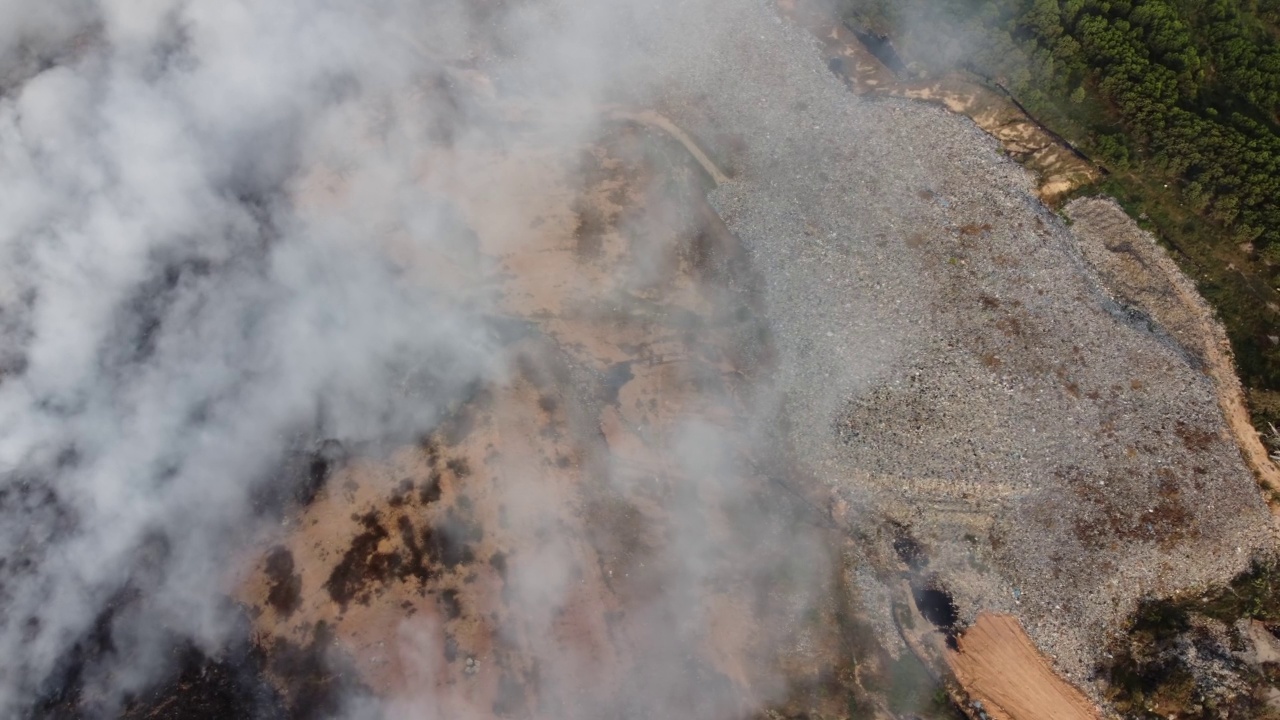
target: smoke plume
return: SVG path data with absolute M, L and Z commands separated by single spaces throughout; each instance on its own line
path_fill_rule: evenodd
M 284 514 L 312 498 L 328 467 L 350 453 L 380 453 L 420 437 L 481 386 L 514 382 L 506 334 L 491 288 L 467 279 L 488 276 L 473 237 L 441 190 L 482 184 L 466 153 L 428 155 L 424 146 L 501 146 L 505 134 L 486 101 L 541 108 L 547 144 L 582 142 L 598 131 L 597 114 L 583 109 L 644 97 L 645 39 L 694 9 L 682 3 L 560 3 L 249 0 L 27 0 L 0 6 L 0 496 L 0 715 L 13 716 L 75 676 L 90 711 L 107 715 L 168 670 L 176 638 L 213 652 L 237 629 L 228 596 L 241 573 L 244 553 L 277 530 Z M 694 609 L 679 611 L 713 573 L 716 535 L 700 524 L 698 491 L 666 502 L 672 514 L 667 575 L 654 581 L 653 632 L 687 633 L 711 620 Z M 683 476 L 705 478 L 730 499 L 737 494 L 727 447 L 758 434 L 751 421 L 732 431 L 688 418 L 670 461 Z M 551 611 L 535 601 L 572 583 L 555 545 L 512 570 L 532 623 Z M 647 688 L 659 716 L 729 717 L 742 711 L 739 701 L 680 706 L 689 681 L 674 664 Z M 591 659 L 548 657 L 545 682 L 567 684 Z M 424 677 L 435 637 L 427 627 L 404 629 L 404 654 L 421 646 Z M 513 229 L 529 221 L 515 209 L 505 218 L 503 188 L 475 188 Z M 110 649 L 109 670 L 67 661 L 76 647 Z M 656 642 L 636 652 L 654 669 L 687 647 Z M 815 549 L 797 540 L 787 572 L 814 573 Z M 642 285 L 655 256 L 638 250 L 635 265 L 612 270 Z M 633 482 L 616 458 L 600 460 L 601 473 L 623 484 Z M 538 487 L 515 481 L 511 505 L 534 503 Z M 407 698 L 390 712 L 419 713 L 428 700 Z M 755 560 L 772 573 L 763 539 Z

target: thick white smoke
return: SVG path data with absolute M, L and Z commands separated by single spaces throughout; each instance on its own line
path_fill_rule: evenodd
M 213 643 L 226 628 L 217 601 L 229 552 L 263 520 L 263 488 L 279 483 L 284 456 L 296 438 L 380 439 L 422 430 L 464 384 L 495 372 L 488 336 L 474 309 L 400 275 L 377 242 L 384 228 L 407 228 L 413 243 L 436 249 L 448 247 L 451 229 L 432 214 L 432 199 L 417 190 L 397 148 L 437 120 L 430 105 L 377 127 L 364 109 L 412 95 L 427 65 L 418 46 L 398 38 L 410 27 L 463 43 L 467 25 L 444 22 L 421 4 L 395 3 L 218 2 L 8 3 L 0 43 L 6 94 L 0 100 L 0 262 L 5 376 L 0 386 L 0 438 L 3 617 L 0 634 L 0 715 L 29 700 L 68 648 L 123 589 L 142 590 L 149 597 L 147 622 Z M 301 172 L 322 163 L 358 179 L 354 200 L 329 206 L 297 203 Z M 151 568 L 137 560 L 150 547 Z
M 0 713 L 9 716 L 57 683 L 69 650 L 106 617 L 117 657 L 134 656 L 108 678 L 79 677 L 105 713 L 164 669 L 166 638 L 185 637 L 214 648 L 231 629 L 225 601 L 232 557 L 259 535 L 293 493 L 306 493 L 293 461 L 330 436 L 346 443 L 400 441 L 429 428 L 446 406 L 473 385 L 504 376 L 484 291 L 405 272 L 388 251 L 390 238 L 419 256 L 471 263 L 448 206 L 425 188 L 466 180 L 466 167 L 423 167 L 415 149 L 442 133 L 463 144 L 471 131 L 466 103 L 433 95 L 454 67 L 480 61 L 507 98 L 537 98 L 542 107 L 587 107 L 629 86 L 647 34 L 674 20 L 642 3 L 375 2 L 208 0 L 21 0 L 0 6 L 0 490 Z M 552 125 L 568 137 L 587 137 L 590 113 L 567 112 Z M 693 517 L 680 519 L 693 560 L 712 553 Z M 720 442 L 713 437 L 681 451 L 695 472 L 718 473 L 700 453 Z M 136 611 L 113 617 L 124 602 Z

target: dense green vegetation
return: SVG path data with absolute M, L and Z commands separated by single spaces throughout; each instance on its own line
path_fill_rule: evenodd
M 1280 0 L 839 0 L 850 23 L 891 37 L 913 71 L 928 75 L 962 68 L 1007 89 L 1039 119 L 1112 171 L 1102 189 L 1117 196 L 1164 238 L 1225 319 L 1247 387 L 1269 391 L 1280 390 L 1280 344 L 1270 337 L 1278 334 L 1275 285 L 1280 267 Z

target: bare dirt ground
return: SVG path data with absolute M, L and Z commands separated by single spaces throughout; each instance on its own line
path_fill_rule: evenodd
M 947 661 L 958 680 L 969 693 L 971 702 L 979 703 L 983 712 L 993 720 L 1094 720 L 1100 717 L 1098 709 L 1078 690 L 1059 678 L 1013 616 L 983 613 L 959 639 L 959 650 L 947 652 Z

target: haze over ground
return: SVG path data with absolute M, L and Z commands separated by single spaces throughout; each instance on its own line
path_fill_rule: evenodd
M 593 536 L 590 489 L 633 503 L 656 567 L 641 585 L 586 595 L 627 607 L 626 640 L 593 640 L 632 662 L 620 675 L 556 633 L 524 632 L 508 660 L 531 696 L 562 698 L 595 690 L 584 678 L 630 679 L 636 716 L 741 717 L 785 698 L 789 671 L 775 660 L 808 640 L 796 626 L 850 587 L 877 640 L 902 655 L 890 603 L 901 585 L 888 526 L 905 528 L 929 555 L 923 579 L 954 594 L 962 623 L 984 610 L 1015 611 L 1073 681 L 1083 682 L 1102 640 L 1142 596 L 1230 576 L 1265 539 L 1266 513 L 1193 356 L 1108 298 L 1065 226 L 1034 199 L 1030 179 L 967 121 L 925 106 L 854 99 L 824 65 L 812 39 L 755 0 L 645 3 L 413 3 L 388 0 L 351 7 L 333 3 L 29 3 L 0 10 L 0 227 L 5 373 L 0 389 L 2 587 L 0 712 L 62 701 L 61 688 L 76 685 L 78 710 L 107 717 L 173 669 L 172 646 L 188 638 L 209 654 L 246 631 L 293 633 L 244 588 L 286 546 L 306 589 L 299 618 L 324 620 L 352 656 L 365 633 L 382 638 L 420 685 L 387 698 L 354 686 L 337 712 L 490 717 L 499 710 L 467 694 L 471 666 L 432 633 L 455 630 L 507 587 L 488 544 L 503 536 L 513 625 L 547 629 L 586 582 L 608 585 L 610 544 L 626 523 Z M 439 534 L 441 558 L 459 544 L 488 567 L 430 591 L 445 612 L 358 623 L 326 582 L 345 547 L 371 532 L 354 564 L 380 578 L 361 607 L 386 608 L 427 587 L 402 563 L 414 546 L 388 529 L 407 504 Z M 721 221 L 700 215 L 708 180 L 675 133 L 633 119 L 655 116 L 700 141 L 729 177 L 708 198 L 742 248 L 714 247 L 722 276 L 695 273 L 686 251 Z M 764 587 L 754 612 L 779 623 L 756 637 L 716 646 L 725 609 L 706 601 Z M 472 409 L 482 430 L 433 460 L 423 437 Z M 435 511 L 397 494 L 403 478 L 427 498 L 433 469 L 446 478 Z M 308 576 L 303 541 L 335 544 Z M 599 699 L 561 708 L 570 717 L 598 717 Z M 334 534 L 311 538 L 306 522 L 327 512 Z M 721 693 L 700 692 L 707 668 L 728 679 Z M 380 683 L 371 658 L 358 657 L 362 683 Z M 857 539 L 844 545 L 810 526 L 816 523 Z M 246 596 L 246 621 L 229 598 Z

